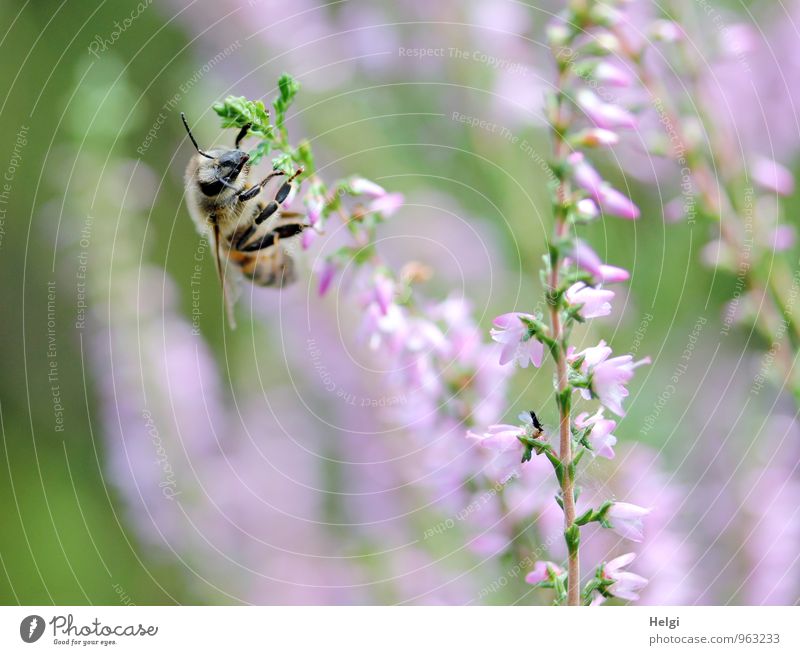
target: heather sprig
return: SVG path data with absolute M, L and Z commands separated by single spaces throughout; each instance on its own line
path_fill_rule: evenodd
M 634 361 L 631 355 L 615 356 L 605 341 L 577 353 L 569 341 L 574 325 L 610 314 L 614 292 L 603 287 L 604 283 L 620 282 L 629 278 L 625 270 L 604 264 L 590 246 L 576 237 L 579 227 L 608 214 L 635 221 L 641 213 L 631 199 L 604 180 L 590 162 L 587 150 L 617 144 L 620 130 L 635 128 L 638 120 L 631 109 L 599 99 L 587 83 L 598 76 L 616 85 L 627 85 L 631 80 L 602 58 L 615 48 L 615 36 L 608 30 L 619 18 L 619 10 L 606 4 L 587 1 L 570 4 L 547 32 L 557 69 L 556 90 L 547 96 L 547 117 L 552 130 L 554 183 L 551 188 L 554 227 L 541 275 L 544 288 L 545 315 L 511 311 L 496 318 L 492 338 L 502 344 L 501 363 L 515 362 L 522 368 L 543 366 L 545 353 L 549 353 L 554 369 L 554 390 L 559 419 L 557 435 L 552 444 L 540 429 L 534 436 L 525 426 L 493 425 L 480 438 L 481 444 L 498 452 L 513 452 L 524 466 L 534 454 L 548 458 L 560 489 L 555 499 L 564 514 L 564 538 L 568 551 L 566 568 L 550 562 L 537 562 L 527 579 L 534 585 L 554 589 L 556 604 L 591 604 L 612 596 L 632 600 L 638 597 L 634 592 L 647 582 L 637 575 L 619 571 L 629 561 L 620 558 L 599 567 L 597 576 L 581 593 L 580 562 L 581 528 L 594 522 L 629 539 L 642 541 L 642 518 L 650 510 L 610 500 L 577 513 L 580 488 L 576 482 L 584 455 L 614 457 L 616 421 L 604 417 L 604 409 L 624 417 L 623 403 L 634 369 L 650 360 Z M 572 414 L 581 397 L 584 403 L 594 403 L 595 413 Z

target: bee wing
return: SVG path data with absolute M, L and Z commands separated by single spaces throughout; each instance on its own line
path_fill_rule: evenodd
M 227 256 L 223 259 L 223 247 L 220 241 L 219 228 L 215 223 L 214 227 L 215 255 L 216 264 L 221 286 L 222 295 L 228 322 L 231 329 L 236 329 L 236 324 L 234 310 L 234 305 L 240 293 L 239 274 L 231 264 Z

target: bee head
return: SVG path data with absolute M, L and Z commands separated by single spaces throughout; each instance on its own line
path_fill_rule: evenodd
M 249 156 L 246 152 L 238 149 L 228 150 L 214 149 L 207 152 L 199 147 L 189 127 L 184 114 L 180 114 L 190 139 L 200 155 L 209 161 L 200 161 L 198 168 L 198 183 L 203 194 L 207 196 L 214 196 L 219 194 L 227 188 L 239 192 L 241 185 L 235 184 L 241 172 L 246 169 Z
M 246 152 L 236 149 L 224 152 L 216 160 L 217 168 L 221 179 L 231 182 L 235 180 L 249 160 L 249 156 Z

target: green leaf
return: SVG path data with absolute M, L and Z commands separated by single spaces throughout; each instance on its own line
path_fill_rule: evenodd
M 249 124 L 248 134 L 259 135 L 270 139 L 273 127 L 270 123 L 269 114 L 262 101 L 251 101 L 244 97 L 228 96 L 225 100 L 214 104 L 213 109 L 222 118 L 222 128 L 242 128 Z
M 291 156 L 285 152 L 272 159 L 272 161 L 274 170 L 278 170 L 282 171 L 287 175 L 291 175 L 293 172 L 293 161 Z

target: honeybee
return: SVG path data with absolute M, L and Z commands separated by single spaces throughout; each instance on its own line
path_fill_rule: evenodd
M 231 327 L 235 327 L 233 308 L 238 279 L 243 276 L 258 286 L 282 288 L 296 279 L 295 261 L 285 247 L 307 227 L 302 214 L 282 210 L 281 206 L 290 194 L 293 182 L 304 171 L 300 167 L 280 185 L 271 200 L 264 202 L 261 197 L 262 191 L 271 180 L 285 176 L 284 171 L 274 170 L 254 186 L 249 181 L 250 165 L 249 155 L 239 148 L 250 126 L 243 126 L 235 140 L 234 149 L 218 148 L 202 150 L 193 136 L 185 116 L 181 113 L 182 120 L 191 141 L 197 151 L 188 164 L 185 175 L 185 189 L 189 213 L 201 233 L 211 234 L 217 269 L 222 287 L 223 298 Z

